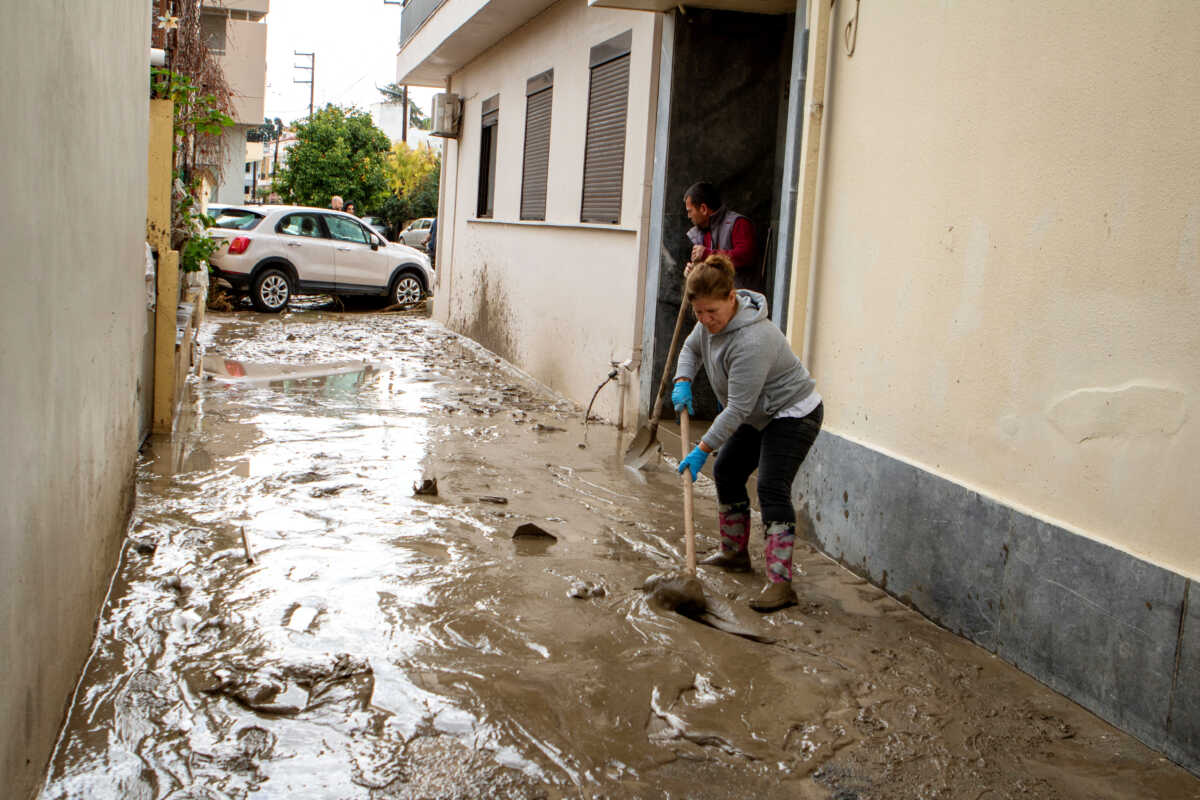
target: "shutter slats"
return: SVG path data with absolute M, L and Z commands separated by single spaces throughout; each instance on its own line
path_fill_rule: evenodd
M 520 220 L 544 220 L 545 216 L 548 176 L 548 160 L 550 141 L 552 101 L 552 88 L 546 88 L 528 96 L 523 164 Z
M 630 56 L 626 54 L 591 68 L 581 216 L 581 222 L 619 224 L 622 191 L 626 128 Z

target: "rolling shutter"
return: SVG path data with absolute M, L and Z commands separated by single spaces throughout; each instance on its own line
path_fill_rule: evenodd
M 622 192 L 630 59 L 631 31 L 592 48 L 590 84 L 585 152 L 581 222 L 619 224 Z
M 520 220 L 545 220 L 548 177 L 548 160 L 550 144 L 553 70 L 549 70 L 527 81 L 527 107 L 523 164 Z

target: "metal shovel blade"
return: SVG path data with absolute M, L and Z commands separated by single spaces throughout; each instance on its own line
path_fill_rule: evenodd
M 651 425 L 646 425 L 641 428 L 627 447 L 624 457 L 624 466 L 634 469 L 643 469 L 653 460 L 657 457 L 661 450 L 661 445 L 657 439 L 657 422 Z

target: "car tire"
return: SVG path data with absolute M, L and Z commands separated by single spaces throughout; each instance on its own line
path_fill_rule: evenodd
M 279 313 L 286 307 L 291 295 L 291 285 L 288 275 L 282 270 L 278 268 L 269 268 L 261 271 L 253 281 L 251 296 L 252 303 L 258 311 L 270 313 Z
M 390 299 L 392 304 L 406 307 L 415 305 L 420 302 L 424 295 L 424 289 L 420 280 L 416 275 L 410 272 L 406 272 L 399 275 L 392 287 L 390 294 Z

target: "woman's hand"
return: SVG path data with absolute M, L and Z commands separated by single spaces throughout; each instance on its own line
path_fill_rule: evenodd
M 677 472 L 682 475 L 688 469 L 691 473 L 693 483 L 705 464 L 709 454 L 698 445 L 681 461 Z
M 680 380 L 675 383 L 672 391 L 671 398 L 675 411 L 678 412 L 686 406 L 689 415 L 694 414 L 693 402 L 691 384 L 691 380 Z

